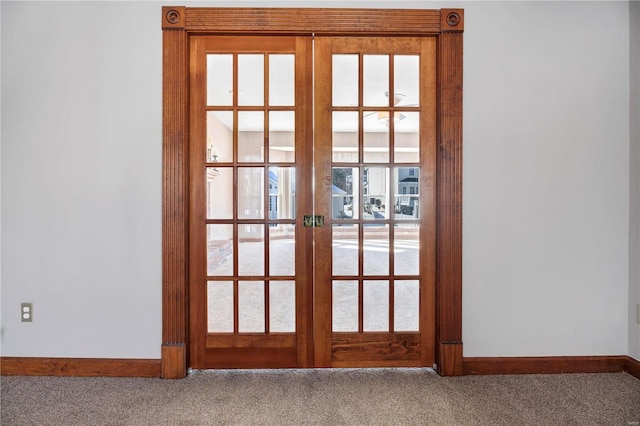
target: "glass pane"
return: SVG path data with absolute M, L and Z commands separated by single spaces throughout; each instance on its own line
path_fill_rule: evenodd
M 420 161 L 419 140 L 419 118 L 420 114 L 417 112 L 398 112 L 394 113 L 400 118 L 394 125 L 394 161 L 397 163 L 408 163 L 406 162 L 417 163 Z
M 260 106 L 264 105 L 264 55 L 260 54 L 240 54 L 238 57 L 238 105 L 245 106 Z
M 206 198 L 207 202 L 206 206 L 206 215 L 207 219 L 233 219 L 233 168 L 227 167 L 207 167 L 206 178 Z
M 274 106 L 293 106 L 295 101 L 295 57 L 291 54 L 271 54 L 269 57 L 269 105 Z
M 395 179 L 396 185 L 394 197 L 394 215 L 395 219 L 419 219 L 419 181 L 420 169 L 417 167 L 401 167 L 395 169 Z
M 291 111 L 273 111 L 269 113 L 269 162 L 295 162 L 295 112 Z
M 333 78 L 332 85 L 332 92 L 333 106 L 358 106 L 359 68 L 358 62 L 360 57 L 356 54 L 334 54 L 332 58 L 332 74 Z
M 407 280 L 405 281 L 395 281 L 394 286 L 394 331 L 419 331 L 419 280 Z
M 296 325 L 295 281 L 271 281 L 269 284 L 269 310 L 270 332 L 295 332 Z
M 358 332 L 358 281 L 333 281 L 332 288 L 332 332 Z
M 364 162 L 389 162 L 389 111 L 378 111 L 376 112 L 365 112 L 363 127 L 364 133 L 363 138 L 364 148 Z
M 212 276 L 229 276 L 233 275 L 233 225 L 228 224 L 214 225 L 210 224 L 206 226 L 207 230 L 207 275 Z
M 393 105 L 400 106 L 419 106 L 419 100 L 420 96 L 419 89 L 419 76 L 420 66 L 419 55 L 394 55 L 394 86 L 396 94 L 400 94 L 403 98 Z
M 394 243 L 394 267 L 395 275 L 419 275 L 419 236 L 420 226 L 416 224 L 403 224 L 395 226 Z
M 389 282 L 380 280 L 363 281 L 363 331 L 389 331 Z
M 357 112 L 332 112 L 332 158 L 333 162 L 358 162 L 358 131 L 359 121 Z
M 208 292 L 207 296 L 208 308 L 208 332 L 225 332 L 230 333 L 234 331 L 234 301 L 233 282 L 229 281 L 209 281 L 207 286 Z
M 386 207 L 388 203 L 389 183 L 389 169 L 385 167 L 365 167 L 363 173 L 363 219 L 376 220 L 383 220 L 388 217 Z
M 233 132 L 234 124 L 232 111 L 207 111 L 207 143 L 206 162 L 231 162 L 233 159 Z
M 269 219 L 295 219 L 295 167 L 269 167 Z
M 265 304 L 264 281 L 240 281 L 238 284 L 238 331 L 242 332 L 265 333 Z
M 337 167 L 332 169 L 332 215 L 333 219 L 358 219 L 358 200 L 357 196 L 358 192 L 358 168 L 341 168 Z
M 363 271 L 365 275 L 389 275 L 389 229 L 388 225 L 378 226 L 380 225 L 365 225 L 363 229 Z
M 269 261 L 270 275 L 275 276 L 293 276 L 295 273 L 295 225 L 283 224 L 272 224 L 269 228 L 269 240 L 270 246 Z
M 207 105 L 214 106 L 222 106 L 233 105 L 233 55 L 229 54 L 207 54 Z
M 248 112 L 238 112 L 238 161 L 243 162 L 262 162 L 264 159 L 264 113 L 260 111 L 254 111 Z
M 364 106 L 389 106 L 389 55 L 363 55 L 363 88 L 364 92 L 363 97 Z
M 264 275 L 264 255 L 265 251 L 264 232 L 264 225 L 260 224 L 238 224 L 238 270 L 239 275 L 250 276 Z
M 332 253 L 333 275 L 343 276 L 358 275 L 359 255 L 358 225 L 334 224 L 332 228 Z
M 264 216 L 264 169 L 261 167 L 243 167 L 238 169 L 238 219 L 262 219 Z

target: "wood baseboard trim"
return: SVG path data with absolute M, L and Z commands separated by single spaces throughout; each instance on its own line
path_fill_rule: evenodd
M 556 357 L 472 357 L 463 358 L 463 370 L 465 375 L 488 375 L 511 374 L 548 374 L 571 373 L 606 373 L 628 371 L 631 357 L 625 356 L 558 356 Z
M 627 358 L 625 371 L 630 374 L 639 379 L 640 379 L 640 361 L 629 356 L 625 358 Z
M 113 377 L 144 377 L 153 378 L 160 377 L 161 371 L 161 359 L 111 359 L 89 358 L 47 358 L 25 357 L 0 357 L 0 374 L 7 376 L 44 376 Z

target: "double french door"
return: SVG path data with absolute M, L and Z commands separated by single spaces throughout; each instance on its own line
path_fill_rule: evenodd
M 242 36 L 190 36 L 189 94 L 190 188 L 189 227 L 189 366 L 197 368 L 345 367 L 354 366 L 432 366 L 435 361 L 435 311 L 436 37 Z

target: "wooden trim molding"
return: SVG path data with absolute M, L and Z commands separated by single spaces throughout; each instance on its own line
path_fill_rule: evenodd
M 463 374 L 468 375 L 490 375 L 513 374 L 549 374 L 572 373 L 609 373 L 625 371 L 634 376 L 640 378 L 640 362 L 628 356 L 558 356 L 556 357 L 464 357 L 463 362 Z
M 0 370 L 2 375 L 11 376 L 71 376 L 100 377 L 138 377 L 155 378 L 160 377 L 161 369 L 161 361 L 157 359 L 109 359 L 87 358 L 43 358 L 21 357 L 1 357 L 0 362 Z
M 640 379 L 640 361 L 628 356 L 627 355 L 625 370 L 628 373 L 639 379 Z
M 441 375 L 462 375 L 462 102 L 462 56 L 464 21 L 464 9 L 423 10 L 373 9 L 248 8 L 186 8 L 182 6 L 162 7 L 163 51 L 163 304 L 162 376 L 168 378 L 185 377 L 189 360 L 188 323 L 188 274 L 188 211 L 189 199 L 188 176 L 188 93 L 189 35 L 216 34 L 271 34 L 356 36 L 360 35 L 389 36 L 398 35 L 415 36 L 432 35 L 438 38 L 438 150 L 436 178 L 437 219 L 436 226 L 436 362 Z
M 462 375 L 462 136 L 462 72 L 463 36 L 462 32 L 443 32 L 439 38 L 438 61 L 438 131 L 437 186 L 436 263 L 436 307 L 437 371 L 442 375 Z M 459 17 L 464 15 L 461 10 L 456 10 Z
M 166 378 L 182 378 L 186 376 L 187 368 L 186 350 L 187 346 L 188 302 L 188 150 L 188 125 L 187 121 L 188 99 L 187 35 L 184 29 L 184 8 L 165 8 L 163 10 L 163 170 L 163 286 L 162 375 Z
M 199 32 L 211 32 L 231 34 L 263 33 L 274 34 L 358 35 L 423 35 L 441 33 L 441 10 L 414 9 L 409 13 L 402 9 L 371 9 L 327 8 L 321 9 L 303 8 L 186 8 L 186 31 Z M 459 14 L 463 9 L 457 9 Z

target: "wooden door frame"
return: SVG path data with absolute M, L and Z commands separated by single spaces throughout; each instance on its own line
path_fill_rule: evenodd
M 189 111 L 189 35 L 216 34 L 322 35 L 359 36 L 437 36 L 438 62 L 437 105 L 438 143 L 436 182 L 436 356 L 438 373 L 446 376 L 462 374 L 462 80 L 462 64 L 464 13 L 463 9 L 421 10 L 379 9 L 241 8 L 187 8 L 183 6 L 162 7 L 163 53 L 163 205 L 162 255 L 163 261 L 162 292 L 162 378 L 184 378 L 187 372 L 189 352 L 188 332 L 189 320 Z

